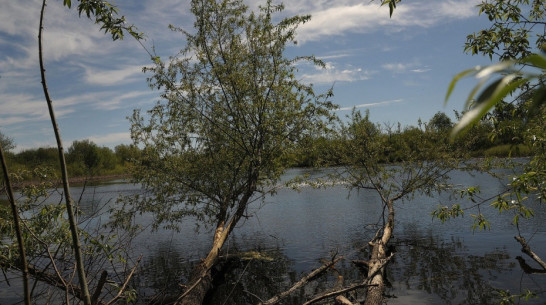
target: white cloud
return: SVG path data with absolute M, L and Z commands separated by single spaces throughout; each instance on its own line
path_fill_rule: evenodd
M 480 2 L 476 0 L 460 0 L 416 2 L 407 1 L 399 4 L 392 17 L 388 17 L 388 8 L 380 5 L 378 1 L 365 4 L 360 1 L 341 1 L 335 2 L 323 1 L 318 5 L 299 6 L 302 11 L 308 9 L 312 16 L 311 21 L 299 27 L 297 39 L 301 43 L 319 40 L 325 36 L 344 35 L 348 33 L 364 33 L 381 30 L 394 31 L 406 30 L 412 27 L 430 27 L 442 22 L 469 18 L 477 16 L 476 5 Z M 310 11 L 310 7 L 316 9 Z
M 390 71 L 397 73 L 405 72 L 409 67 L 413 66 L 413 64 L 395 63 L 389 63 L 387 64 L 383 64 L 382 67 L 383 68 Z
M 304 73 L 301 77 L 302 81 L 307 83 L 318 84 L 332 84 L 336 82 L 349 82 L 365 80 L 369 79 L 373 73 L 369 71 L 362 70 L 361 68 L 355 68 L 350 66 L 344 69 L 340 69 L 335 66 L 331 61 L 326 63 L 326 68 L 322 69 L 318 67 L 314 73 Z
M 424 73 L 432 70 L 427 67 L 418 67 L 421 65 L 417 63 L 413 63 L 409 62 L 411 63 L 389 63 L 381 65 L 382 68 L 389 71 L 396 73 L 405 73 L 409 72 L 418 73 Z
M 354 108 L 358 109 L 359 108 L 367 108 L 379 106 L 383 106 L 398 103 L 403 102 L 403 99 L 397 99 L 393 100 L 390 100 L 378 102 L 361 104 L 352 106 L 350 107 L 343 107 L 336 109 L 339 111 L 349 111 L 353 109 Z
M 431 69 L 427 68 L 421 68 L 419 69 L 414 69 L 410 70 L 411 72 L 418 73 L 423 73 L 431 71 Z
M 28 121 L 49 119 L 49 116 L 47 110 L 47 106 L 44 100 L 36 99 L 36 97 L 30 94 L 16 94 L 9 93 L 5 94 L 0 94 L 0 108 L 2 111 L 0 114 L 0 120 L 3 125 L 8 125 Z
M 297 40 L 302 43 L 309 41 L 318 40 L 325 36 L 340 35 L 348 31 L 353 32 L 364 32 L 381 25 L 390 21 L 386 18 L 384 8 L 381 8 L 379 4 L 375 3 L 365 5 L 361 4 L 346 6 L 337 6 L 312 13 L 312 19 L 307 23 L 301 26 L 298 31 Z
M 122 143 L 130 143 L 131 141 L 130 133 L 128 132 L 116 132 L 118 133 L 113 133 L 102 135 L 96 135 L 88 137 L 86 138 L 100 146 L 105 146 L 116 145 Z
M 128 92 L 124 94 L 118 95 L 114 93 L 113 95 L 106 97 L 102 98 L 94 104 L 95 108 L 106 111 L 118 109 L 124 106 L 123 103 L 126 101 L 130 101 L 132 105 L 140 104 L 143 98 L 142 97 L 148 96 L 152 96 L 156 97 L 158 93 L 154 92 L 148 91 L 134 91 Z M 144 100 L 149 100 L 149 97 Z
M 100 70 L 89 67 L 85 67 L 85 81 L 93 85 L 110 86 L 128 83 L 137 80 L 145 80 L 146 77 L 142 71 L 142 67 L 139 65 L 129 65 L 127 66 L 123 66 L 117 69 L 105 70 Z

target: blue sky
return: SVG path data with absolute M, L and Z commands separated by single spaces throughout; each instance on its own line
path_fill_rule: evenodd
M 304 64 L 298 66 L 301 80 L 315 84 L 319 92 L 334 85 L 334 102 L 340 105 L 339 116 L 347 115 L 351 108 L 369 109 L 373 121 L 392 124 L 415 125 L 419 118 L 427 122 L 437 111 L 443 111 L 452 117 L 453 109 L 461 110 L 473 80 L 467 80 L 460 83 L 446 108 L 443 103 L 448 84 L 456 73 L 471 67 L 491 63 L 487 57 L 464 55 L 463 48 L 467 34 L 489 27 L 487 17 L 478 16 L 477 0 L 445 0 L 425 1 L 403 0 L 390 19 L 388 7 L 380 7 L 378 1 L 360 0 L 292 0 L 285 3 L 285 15 L 312 14 L 311 21 L 300 27 L 297 35 L 298 45 L 287 48 L 287 56 L 314 55 L 320 58 L 328 65 L 323 71 Z M 112 42 L 110 36 L 99 31 L 99 26 L 84 18 L 78 18 L 77 10 L 62 7 L 62 0 L 49 0 L 46 12 L 44 42 L 47 79 L 65 146 L 76 140 L 89 139 L 102 146 L 113 147 L 118 144 L 131 142 L 127 117 L 135 108 L 148 109 L 159 99 L 159 92 L 149 89 L 142 68 L 150 63 L 148 54 L 133 38 Z M 29 0 L 1 0 L 0 5 L 0 131 L 16 140 L 17 150 L 56 145 L 40 83 L 37 50 L 37 34 L 41 1 Z M 189 0 L 119 0 L 114 2 L 129 22 L 135 24 L 148 38 L 143 44 L 150 49 L 154 46 L 157 54 L 165 58 L 174 54 L 184 46 L 183 36 L 167 29 L 169 23 L 190 30 L 194 21 L 189 11 Z M 253 10 L 264 1 L 246 0 Z

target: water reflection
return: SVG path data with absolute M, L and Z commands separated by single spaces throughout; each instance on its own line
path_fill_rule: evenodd
M 460 238 L 453 237 L 449 240 L 443 240 L 431 233 L 421 233 L 410 229 L 406 231 L 406 238 L 396 241 L 397 247 L 397 255 L 395 261 L 389 268 L 389 274 L 392 278 L 391 282 L 397 282 L 390 292 L 395 295 L 399 293 L 404 294 L 409 290 L 420 290 L 439 299 L 444 304 L 498 304 L 496 289 L 502 287 L 494 287 L 495 280 L 504 273 L 509 273 L 515 266 L 515 262 L 510 256 L 505 249 L 494 249 L 482 255 L 468 254 L 468 249 Z
M 251 217 L 237 230 L 225 250 L 229 255 L 239 251 L 262 251 L 274 260 L 226 260 L 216 271 L 215 289 L 209 297 L 209 304 L 254 304 L 288 288 L 304 274 L 321 265 L 321 259 L 329 259 L 332 252 L 336 251 L 347 258 L 333 269 L 293 295 L 285 304 L 299 304 L 312 296 L 333 288 L 339 281 L 341 275 L 346 285 L 361 280 L 361 275 L 351 262 L 352 259 L 367 259 L 366 243 L 375 232 L 382 211 L 374 203 L 376 194 L 364 191 L 347 197 L 347 190 L 341 186 L 326 189 L 302 188 L 299 192 L 281 188 L 274 197 L 267 198 L 264 207 L 249 210 Z M 496 289 L 508 289 L 513 293 L 522 293 L 526 288 L 536 291 L 546 291 L 545 274 L 525 274 L 515 257 L 521 255 L 520 246 L 513 239 L 515 232 L 509 213 L 501 214 L 491 208 L 485 211 L 492 223 L 491 232 L 471 233 L 471 216 L 445 223 L 430 220 L 430 212 L 439 202 L 450 198 L 428 198 L 417 196 L 412 201 L 397 206 L 397 221 L 395 227 L 396 256 L 388 267 L 388 278 L 393 286 L 386 292 L 393 297 L 388 299 L 388 304 L 498 304 Z M 178 285 L 188 277 L 194 263 L 210 247 L 210 235 L 195 230 L 193 219 L 186 219 L 181 225 L 181 233 L 169 231 L 145 232 L 133 240 L 134 256 L 144 255 L 138 274 L 133 283 L 139 294 L 141 304 L 148 304 L 156 294 L 165 297 L 161 301 L 166 301 L 183 289 Z M 80 206 L 83 220 L 92 215 L 99 216 L 82 223 L 88 228 L 98 227 L 108 221 L 108 215 L 101 212 L 116 204 L 117 195 L 141 192 L 139 185 L 113 184 L 87 187 Z M 546 217 L 546 207 L 537 203 L 535 207 L 535 217 L 521 224 L 520 229 L 526 236 L 537 253 L 545 255 L 546 236 L 543 222 Z M 495 180 L 488 180 L 482 175 L 452 177 L 455 182 L 470 184 L 481 183 L 483 196 L 488 196 L 504 185 Z M 0 303 L 5 304 L 14 288 L 10 286 L 7 295 L 0 279 Z M 152 221 L 149 215 L 142 215 L 135 221 L 144 226 Z M 358 300 L 364 296 L 361 290 L 350 295 Z M 533 299 L 528 304 L 543 304 L 545 295 L 541 294 L 542 301 Z M 53 194 L 49 201 L 58 202 L 57 194 Z M 84 189 L 76 186 L 73 193 L 78 194 Z M 530 259 L 524 257 L 531 266 L 537 268 Z
M 422 304 L 499 304 L 497 289 L 509 289 L 514 293 L 520 293 L 520 284 L 529 286 L 529 282 L 505 281 L 504 278 L 521 279 L 521 273 L 518 263 L 506 248 L 491 249 L 481 254 L 471 252 L 462 238 L 453 237 L 447 240 L 429 231 L 418 230 L 415 226 L 409 225 L 403 228 L 404 234 L 395 240 L 396 253 L 395 258 L 388 267 L 388 279 L 392 285 L 387 291 L 389 304 L 406 304 L 416 302 Z M 230 253 L 214 271 L 214 289 L 208 297 L 207 304 L 255 304 L 287 289 L 302 277 L 302 272 L 298 271 L 293 260 L 288 257 L 282 247 L 265 247 L 272 241 L 264 241 L 250 245 L 248 240 L 233 241 Z M 141 299 L 149 301 L 153 295 L 170 296 L 176 295 L 182 290 L 178 283 L 189 275 L 193 263 L 184 259 L 183 254 L 171 246 L 165 244 L 156 248 L 154 253 L 147 258 L 139 274 L 137 282 Z M 332 289 L 339 284 L 341 278 L 346 285 L 362 280 L 362 275 L 350 261 L 354 259 L 365 259 L 367 256 L 360 239 L 351 242 L 354 247 L 345 260 L 283 302 L 283 304 L 301 304 L 315 295 Z M 257 251 L 263 255 L 259 258 L 250 259 L 233 256 L 240 251 Z M 351 292 L 348 296 L 354 300 L 363 300 L 364 290 Z M 318 258 L 315 263 L 317 266 L 321 264 Z M 166 302 L 170 299 L 166 297 L 161 300 Z

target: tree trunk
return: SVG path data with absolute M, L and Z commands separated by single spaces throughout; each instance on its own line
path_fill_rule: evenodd
M 24 305 L 31 305 L 31 298 L 29 282 L 29 277 L 28 264 L 25 252 L 24 243 L 18 210 L 15 199 L 8 171 L 6 160 L 3 152 L 3 148 L 0 143 L 0 158 L 4 175 L 4 179 L 8 196 L 8 200 L 11 207 L 16 235 L 19 251 L 19 259 L 23 276 Z
M 207 293 L 212 288 L 212 281 L 211 268 L 217 263 L 221 249 L 232 229 L 240 217 L 234 217 L 226 228 L 223 222 L 219 223 L 215 232 L 212 248 L 205 259 L 201 263 L 197 265 L 190 279 L 188 289 L 176 300 L 175 305 L 202 305 Z
M 388 258 L 387 245 L 391 238 L 394 227 L 394 202 L 390 200 L 386 202 L 389 212 L 387 221 L 382 231 L 382 236 L 377 236 L 369 243 L 372 247 L 372 251 L 368 265 L 368 277 L 370 278 L 366 296 L 365 305 L 377 305 L 382 304 L 385 290 L 385 263 Z
M 82 299 L 85 305 L 91 305 L 91 298 L 88 286 L 83 258 L 76 220 L 74 212 L 72 197 L 71 198 L 70 192 L 67 169 L 62 142 L 59 129 L 54 112 L 52 100 L 51 100 L 47 86 L 44 66 L 43 55 L 42 39 L 44 15 L 46 4 L 46 0 L 43 0 L 41 9 L 38 36 L 39 60 L 42 87 L 47 104 L 54 132 L 57 144 L 61 170 L 63 186 L 66 208 L 72 240 L 72 245 L 74 252 L 76 263 L 76 268 L 80 287 L 83 295 Z
M 207 256 L 195 269 L 193 274 L 190 279 L 188 289 L 176 300 L 175 305 L 202 305 L 206 295 L 212 286 L 212 280 L 211 269 L 217 262 L 219 257 L 220 251 L 228 237 L 243 215 L 245 211 L 250 199 L 256 190 L 256 182 L 258 178 L 258 174 L 256 173 L 250 176 L 247 189 L 237 205 L 237 209 L 231 218 L 226 219 L 226 214 L 222 212 L 218 217 L 218 221 L 214 236 L 212 247 Z M 226 226 L 226 220 L 228 221 Z

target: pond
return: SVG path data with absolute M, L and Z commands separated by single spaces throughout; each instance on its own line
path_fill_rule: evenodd
M 209 299 L 210 304 L 254 304 L 288 287 L 303 275 L 318 267 L 335 254 L 346 258 L 324 276 L 311 283 L 282 304 L 300 304 L 308 297 L 338 285 L 341 278 L 348 284 L 362 277 L 352 264 L 351 259 L 367 259 L 367 243 L 375 233 L 383 212 L 374 191 L 349 192 L 343 185 L 338 186 L 320 189 L 303 186 L 297 191 L 289 188 L 281 188 L 276 194 L 253 206 L 249 213 L 252 217 L 242 220 L 224 248 L 226 254 L 242 251 L 259 251 L 267 255 L 267 260 L 257 259 L 226 265 L 218 273 L 215 292 Z M 545 274 L 528 274 L 523 272 L 516 257 L 521 255 L 530 265 L 539 268 L 520 252 L 520 245 L 513 239 L 517 232 L 510 213 L 500 214 L 490 207 L 481 210 L 492 223 L 489 231 L 473 231 L 470 215 L 443 223 L 431 217 L 430 213 L 440 202 L 447 204 L 451 202 L 447 197 L 432 198 L 417 196 L 410 201 L 398 204 L 393 244 L 395 255 L 387 270 L 389 284 L 387 304 L 498 304 L 497 290 L 509 290 L 514 294 L 524 293 L 526 289 L 538 292 L 540 299 L 532 299 L 524 304 L 544 304 L 546 287 Z M 149 301 L 152 295 L 169 293 L 165 289 L 177 290 L 179 282 L 188 277 L 192 265 L 207 253 L 211 243 L 211 234 L 204 228 L 196 229 L 193 218 L 181 223 L 180 232 L 164 230 L 145 230 L 133 242 L 133 256 L 143 255 L 138 273 L 133 282 L 142 300 Z M 114 204 L 119 194 L 131 194 L 140 192 L 139 186 L 118 181 L 85 189 L 81 207 L 84 213 L 93 214 L 99 206 Z M 519 228 L 536 253 L 546 258 L 546 208 L 534 202 L 535 217 L 522 223 Z M 505 183 L 483 174 L 454 173 L 452 179 L 454 183 L 470 186 L 479 184 L 484 198 L 503 190 Z M 324 172 L 305 169 L 291 169 L 284 178 L 302 174 L 320 175 Z M 143 224 L 150 224 L 150 215 L 143 215 L 138 221 Z M 107 214 L 92 220 L 98 223 L 107 221 Z M 2 294 L 7 292 L 3 288 L 0 292 L 0 304 L 4 304 Z M 362 291 L 356 291 L 350 297 L 358 298 Z M 72 193 L 77 194 L 83 190 L 75 186 Z

